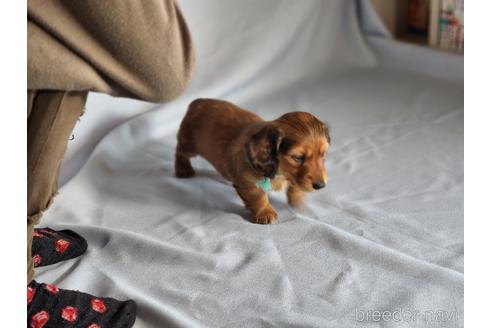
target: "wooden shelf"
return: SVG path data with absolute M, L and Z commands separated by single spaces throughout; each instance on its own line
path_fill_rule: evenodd
M 406 42 L 417 44 L 425 46 L 429 46 L 428 41 L 428 37 L 427 35 L 412 33 L 401 33 L 403 34 L 397 36 L 396 39 Z

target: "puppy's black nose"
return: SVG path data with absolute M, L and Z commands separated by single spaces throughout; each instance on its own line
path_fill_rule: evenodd
M 315 183 L 314 181 L 312 185 L 315 190 L 318 190 L 324 187 L 325 187 L 325 183 L 322 181 L 316 181 Z

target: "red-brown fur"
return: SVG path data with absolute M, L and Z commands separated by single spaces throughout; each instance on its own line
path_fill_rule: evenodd
M 265 121 L 257 115 L 225 101 L 212 99 L 197 99 L 191 103 L 180 127 L 177 137 L 178 141 L 176 149 L 175 168 L 175 175 L 181 178 L 190 177 L 195 174 L 190 162 L 191 157 L 199 155 L 208 160 L 222 176 L 232 182 L 235 189 L 253 215 L 254 223 L 270 224 L 277 218 L 277 214 L 269 202 L 267 194 L 255 184 L 261 177 L 270 177 L 274 191 L 287 187 L 288 203 L 294 206 L 302 206 L 304 193 L 323 187 L 328 179 L 324 163 L 324 159 L 329 146 L 330 139 L 327 127 L 313 115 L 305 112 L 296 112 L 288 113 L 273 121 Z M 300 156 L 305 156 L 302 162 Z

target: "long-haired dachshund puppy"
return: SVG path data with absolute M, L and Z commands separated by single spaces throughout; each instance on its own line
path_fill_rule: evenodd
M 254 223 L 267 224 L 275 221 L 277 214 L 269 202 L 266 190 L 270 188 L 277 190 L 287 187 L 288 203 L 297 207 L 303 204 L 304 193 L 323 188 L 327 181 L 327 173 L 323 163 L 330 144 L 329 131 L 325 124 L 311 114 L 304 112 L 294 112 L 288 113 L 272 121 L 265 121 L 256 114 L 240 108 L 229 102 L 212 99 L 197 99 L 190 104 L 177 135 L 177 145 L 175 157 L 175 175 L 181 178 L 190 177 L 195 174 L 190 162 L 191 157 L 199 155 L 208 160 L 223 177 L 232 182 L 235 189 L 253 215 Z

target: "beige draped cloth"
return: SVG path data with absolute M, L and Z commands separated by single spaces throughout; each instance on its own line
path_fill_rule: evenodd
M 190 34 L 176 2 L 168 0 L 147 0 L 143 1 L 125 0 L 81 0 L 60 1 L 30 0 L 28 6 L 28 90 L 92 90 L 113 95 L 144 99 L 149 101 L 162 102 L 173 99 L 183 91 L 190 79 L 194 61 L 194 54 Z

